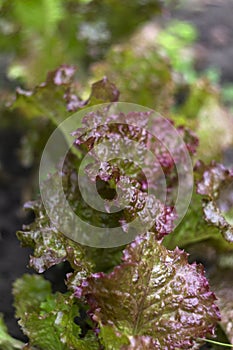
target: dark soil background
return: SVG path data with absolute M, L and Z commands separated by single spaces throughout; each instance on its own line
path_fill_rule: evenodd
M 30 172 L 21 167 L 17 159 L 17 152 L 20 142 L 20 134 L 11 129 L 6 129 L 4 130 L 0 130 L 0 163 L 4 172 L 1 178 L 0 187 L 0 255 L 1 259 L 0 268 L 0 284 L 1 290 L 0 309 L 4 316 L 7 324 L 12 335 L 18 337 L 22 337 L 19 330 L 16 320 L 14 318 L 14 311 L 12 305 L 13 301 L 11 293 L 11 286 L 14 280 L 26 271 L 26 266 L 28 262 L 28 255 L 29 251 L 21 248 L 15 234 L 16 230 L 22 226 L 25 217 L 20 217 L 22 192 Z
M 31 170 L 23 168 L 18 159 L 17 152 L 19 148 L 22 136 L 19 132 L 12 128 L 0 129 L 0 257 L 1 261 L 0 266 L 0 312 L 3 314 L 11 335 L 20 339 L 24 338 L 14 318 L 14 310 L 12 304 L 13 301 L 11 291 L 13 281 L 24 273 L 31 271 L 27 267 L 30 250 L 21 247 L 16 237 L 15 232 L 21 228 L 23 223 L 29 222 L 32 218 L 26 216 L 22 209 L 24 198 L 24 193 L 31 176 Z M 195 1 L 196 5 L 182 10 L 174 11 L 171 16 L 181 19 L 185 19 L 196 25 L 199 32 L 199 40 L 195 47 L 197 59 L 197 68 L 201 70 L 211 65 L 219 68 L 221 72 L 221 81 L 233 83 L 233 22 L 232 18 L 233 8 L 233 0 L 227 0 L 203 1 L 201 2 Z M 61 269 L 51 269 L 46 277 L 52 281 L 55 290 L 63 290 L 65 286 L 61 283 L 68 267 L 66 265 Z M 8 84 L 12 88 L 12 84 L 8 83 L 5 73 L 5 59 L 0 55 L 0 75 L 1 85 Z
M 195 46 L 197 62 L 195 67 L 200 70 L 204 70 L 209 67 L 215 67 L 219 70 L 222 82 L 233 83 L 233 23 L 232 19 L 233 7 L 233 0 L 197 0 L 195 1 L 187 1 L 186 8 L 172 12 L 172 17 L 185 20 L 195 25 L 198 30 L 199 38 Z M 189 6 L 193 2 L 192 9 Z

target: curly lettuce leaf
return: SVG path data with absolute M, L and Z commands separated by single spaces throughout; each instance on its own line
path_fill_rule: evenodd
M 80 338 L 81 330 L 80 326 L 74 322 L 75 317 L 79 316 L 79 308 L 71 293 L 60 294 L 60 293 L 52 294 L 48 287 L 49 283 L 40 276 L 29 275 L 25 275 L 22 279 L 18 279 L 14 284 L 13 292 L 15 299 L 16 314 L 19 319 L 19 323 L 23 331 L 30 338 L 30 345 L 38 347 L 44 350 L 69 350 L 73 349 L 88 350 L 95 350 L 99 349 L 98 341 L 94 333 L 89 331 L 83 339 Z
M 91 261 L 95 260 L 96 270 L 99 270 L 102 263 L 92 255 L 91 251 L 70 240 L 57 231 L 45 211 L 41 202 L 39 201 L 26 204 L 26 208 L 34 210 L 36 218 L 34 222 L 30 225 L 24 226 L 23 230 L 18 232 L 18 237 L 24 246 L 33 246 L 35 255 L 31 257 L 30 264 L 39 273 L 44 272 L 47 268 L 60 263 L 66 260 L 70 262 L 72 268 L 76 270 L 89 272 L 92 268 L 86 258 L 87 254 Z M 173 227 L 173 223 L 176 217 L 172 207 L 173 202 L 167 205 L 163 204 L 147 195 L 145 188 L 146 183 L 141 173 L 130 162 L 120 167 L 122 174 L 120 178 L 121 182 L 120 185 L 123 196 L 130 194 L 131 201 L 125 208 L 123 213 L 128 223 L 138 215 L 143 225 L 147 219 L 152 217 L 154 225 L 153 229 L 158 239 L 171 232 Z M 57 190 L 56 181 L 59 181 L 61 176 L 66 197 L 73 209 L 84 221 L 92 223 L 96 226 L 105 227 L 110 223 L 110 227 L 114 227 L 113 223 L 119 218 L 115 215 L 110 215 L 94 209 L 87 204 L 83 199 L 79 188 L 78 169 L 81 160 L 70 152 L 66 158 L 62 171 L 56 173 L 50 176 L 46 181 L 47 191 L 56 188 L 56 196 L 51 190 L 51 195 L 47 192 L 49 204 L 57 218 L 64 219 L 64 208 L 61 204 L 61 193 Z M 118 171 L 114 171 L 115 165 L 107 162 L 101 165 L 99 172 L 99 179 L 106 184 L 112 181 L 119 182 Z M 169 163 L 162 145 L 157 151 L 161 157 L 161 164 L 164 168 L 170 180 L 170 187 L 175 175 L 175 165 Z M 106 137 L 108 137 L 113 147 L 117 146 L 116 142 L 118 134 L 118 128 L 111 124 L 107 129 Z M 129 126 L 125 131 L 128 137 L 139 139 L 143 148 L 146 147 L 144 137 L 141 141 L 141 132 Z M 129 120 L 137 116 L 143 123 L 147 114 L 141 113 L 130 113 L 126 115 Z M 105 137 L 97 131 L 92 126 L 91 131 L 98 141 L 98 137 Z M 196 141 L 191 135 L 186 142 L 190 145 L 190 153 L 192 145 Z M 111 254 L 105 250 L 108 256 L 107 260 L 107 264 L 113 264 L 109 268 L 113 267 L 114 262 L 111 263 Z M 76 145 L 78 142 L 85 145 L 86 138 L 76 139 Z M 176 150 L 177 161 L 182 161 L 179 149 Z M 120 252 L 116 251 L 116 265 L 119 261 Z M 158 118 L 157 128 L 164 122 Z M 152 199 L 154 205 L 149 205 L 144 209 L 146 203 L 152 203 Z M 188 133 L 182 129 L 180 132 L 185 134 L 187 138 Z M 86 175 L 92 180 L 90 170 Z M 151 182 L 153 183 L 153 175 L 150 170 Z M 109 266 L 105 266 L 103 270 L 107 271 Z M 160 175 L 157 170 L 158 182 Z M 102 260 L 106 259 L 106 253 Z M 87 191 L 90 189 L 87 185 Z M 92 118 L 93 123 L 96 121 Z M 118 222 L 123 226 L 122 222 Z
M 67 238 L 53 227 L 40 200 L 33 202 L 29 202 L 24 206 L 28 209 L 33 209 L 36 216 L 35 220 L 32 224 L 23 226 L 24 231 L 18 231 L 17 235 L 23 246 L 30 246 L 34 248 L 34 255 L 30 257 L 30 266 L 34 268 L 37 272 L 41 273 L 43 272 L 52 266 L 65 261 L 68 261 L 73 269 L 80 273 L 79 277 L 88 275 L 92 268 L 92 265 L 86 259 L 85 249 L 80 245 Z
M 88 100 L 87 99 L 88 106 L 95 105 L 99 103 L 110 102 L 117 102 L 119 99 L 120 92 L 119 91 L 114 84 L 109 81 L 107 77 L 104 77 L 103 79 L 92 84 L 92 88 L 90 96 Z
M 99 249 L 82 246 L 67 238 L 53 227 L 40 200 L 32 202 L 27 202 L 24 207 L 28 210 L 34 210 L 35 218 L 34 222 L 29 225 L 24 225 L 23 230 L 17 232 L 17 236 L 21 242 L 22 246 L 31 246 L 34 250 L 33 255 L 31 255 L 29 265 L 38 272 L 41 273 L 53 266 L 65 261 L 69 262 L 74 272 L 68 275 L 67 282 L 68 287 L 72 289 L 84 279 L 93 271 L 94 272 L 101 271 L 108 272 L 121 261 L 123 247 Z M 59 207 L 59 201 L 55 203 Z
M 118 100 L 119 92 L 114 84 L 106 78 L 96 82 L 92 85 L 89 99 L 84 100 L 80 97 L 81 89 L 80 85 L 75 79 L 76 67 L 67 65 L 62 65 L 55 70 L 48 73 L 46 80 L 31 90 L 24 90 L 21 88 L 16 89 L 16 96 L 14 101 L 11 105 L 11 110 L 14 110 L 19 115 L 21 120 L 25 119 L 29 128 L 27 133 L 24 132 L 24 136 L 20 155 L 23 163 L 27 166 L 33 165 L 33 160 L 40 158 L 41 153 L 50 135 L 56 126 L 58 125 L 73 113 L 83 108 L 87 105 L 90 106 L 94 104 L 108 102 L 114 102 Z M 74 129 L 78 126 L 75 124 Z M 64 132 L 66 138 L 66 132 Z
M 20 110 L 22 113 L 30 118 L 37 117 L 43 117 L 49 119 L 57 125 L 67 118 L 69 116 L 69 112 L 75 112 L 85 106 L 95 104 L 98 100 L 98 103 L 110 102 L 114 102 L 118 100 L 119 92 L 115 85 L 106 78 L 96 82 L 92 86 L 90 97 L 86 100 L 82 100 L 78 94 L 81 91 L 77 91 L 77 84 L 74 80 L 76 69 L 74 66 L 62 65 L 54 71 L 50 71 L 47 76 L 46 81 L 37 86 L 32 91 L 26 91 L 20 88 L 16 89 L 16 99 L 10 108 Z
M 73 282 L 77 287 L 78 282 L 87 276 L 92 271 L 103 271 L 108 272 L 121 261 L 123 247 L 104 249 L 99 249 L 83 246 L 69 239 L 59 232 L 56 229 L 50 220 L 42 204 L 41 199 L 33 202 L 27 202 L 24 207 L 28 210 L 33 210 L 35 217 L 34 222 L 28 225 L 24 225 L 22 230 L 17 232 L 17 236 L 21 242 L 22 246 L 29 246 L 34 249 L 34 253 L 30 257 L 30 266 L 34 268 L 37 272 L 41 273 L 53 266 L 65 261 L 69 262 L 74 272 L 68 279 L 68 286 L 73 288 Z M 73 206 L 77 208 L 80 204 L 79 191 L 73 190 L 77 187 L 66 187 L 68 197 L 71 201 Z M 59 199 L 59 191 L 56 196 L 51 196 L 51 204 L 58 214 L 63 213 L 63 209 L 60 204 Z M 77 179 L 77 173 L 71 167 L 67 166 L 64 177 L 67 184 L 70 178 Z M 90 216 L 88 210 L 84 211 L 81 206 L 82 214 L 86 213 L 85 219 L 88 220 Z M 76 182 L 75 186 L 79 185 Z
M 147 336 L 153 338 L 158 346 L 171 349 L 192 347 L 197 337 L 204 337 L 208 334 L 213 334 L 215 325 L 220 318 L 219 311 L 214 302 L 216 298 L 209 288 L 208 282 L 204 275 L 203 266 L 194 264 L 189 265 L 185 253 L 177 248 L 173 251 L 168 250 L 156 241 L 152 233 L 147 233 L 144 237 L 138 238 L 124 251 L 123 263 L 115 268 L 110 274 L 98 273 L 88 277 L 76 291 L 76 297 L 85 296 L 89 305 L 93 320 L 100 324 L 113 327 L 115 332 L 128 337 L 137 336 Z
M 193 197 L 186 214 L 182 221 L 175 229 L 172 233 L 164 238 L 163 243 L 168 249 L 173 249 L 177 246 L 183 248 L 196 243 L 201 242 L 208 241 L 209 245 L 214 247 L 218 252 L 233 251 L 233 245 L 228 243 L 223 237 L 220 232 L 219 228 L 209 224 L 205 219 L 203 213 L 202 196 L 195 193 L 193 193 Z
M 157 239 L 161 239 L 172 231 L 176 217 L 174 206 L 178 182 L 177 165 L 183 162 L 182 144 L 177 145 L 177 138 L 175 141 L 171 136 L 171 130 L 166 126 L 172 122 L 159 117 L 150 127 L 150 133 L 145 131 L 145 125 L 149 124 L 150 120 L 151 111 L 134 111 L 126 113 L 110 114 L 106 108 L 101 108 L 97 111 L 86 114 L 82 122 L 84 128 L 78 128 L 74 135 L 76 136 L 75 145 L 79 152 L 82 152 L 84 148 L 92 157 L 92 164 L 88 164 L 85 170 L 86 175 L 92 182 L 96 182 L 96 171 L 102 187 L 108 187 L 109 192 L 117 187 L 120 190 L 121 196 L 114 198 L 113 203 L 107 204 L 122 207 L 118 199 L 127 204 L 122 212 L 118 211 L 118 218 L 115 214 L 116 221 L 115 225 L 121 226 L 124 231 L 128 232 L 129 223 L 136 218 L 146 231 L 146 225 L 154 222 L 153 227 L 148 227 L 155 232 Z M 113 161 L 103 161 L 101 151 L 98 155 L 97 146 L 103 142 L 107 142 L 108 146 L 105 152 L 105 157 L 112 154 L 119 154 L 119 140 L 127 140 L 127 149 L 134 155 L 135 147 L 135 140 L 137 143 L 137 154 L 139 167 L 135 165 L 131 160 L 114 159 Z M 191 155 L 195 154 L 198 143 L 197 137 L 189 129 L 180 126 L 177 130 L 184 141 Z M 163 185 L 164 173 L 166 177 L 166 203 L 161 203 L 157 197 L 152 195 L 158 191 L 161 195 L 161 189 Z M 148 148 L 156 155 L 159 165 L 151 160 L 147 153 Z M 170 154 L 165 146 L 168 141 L 171 149 L 173 149 L 173 155 Z M 148 195 L 147 191 L 148 187 L 153 189 L 153 194 Z M 91 191 L 90 186 L 86 186 L 87 194 Z M 96 214 L 93 210 L 92 218 Z M 137 126 L 133 125 L 136 119 Z M 155 135 L 160 135 L 158 139 Z M 152 205 L 148 205 L 150 201 Z M 150 206 L 151 210 L 147 210 Z M 161 175 L 161 168 L 163 172 Z M 101 213 L 97 215 L 100 217 Z
M 98 272 L 102 271 L 106 273 L 112 271 L 114 267 L 121 263 L 122 253 L 123 247 L 111 248 L 98 248 L 86 247 L 85 251 L 86 257 L 92 265 L 92 272 Z M 78 270 L 76 269 L 75 271 L 67 274 L 65 282 L 69 290 L 74 292 L 81 282 L 85 279 L 87 275 L 86 271 Z
M 203 204 L 204 219 L 211 225 L 218 228 L 227 242 L 233 243 L 233 225 L 230 219 L 226 214 L 232 207 L 233 202 L 232 201 L 233 187 L 232 189 L 233 177 L 233 170 L 226 169 L 223 165 L 212 162 L 208 167 L 201 163 L 197 164 L 197 170 L 200 174 L 200 179 L 197 185 L 197 192 L 204 197 Z
M 57 293 L 41 304 L 39 314 L 30 312 L 28 316 L 21 319 L 20 323 L 22 326 L 25 333 L 30 339 L 30 343 L 46 350 L 68 350 L 72 349 L 89 350 L 95 350 L 99 349 L 98 342 L 94 334 L 89 332 L 87 336 L 83 339 L 80 339 L 81 330 L 79 326 L 74 322 L 74 318 L 79 315 L 77 306 L 72 301 L 72 297 L 68 297 L 64 295 Z
M 165 237 L 163 242 L 168 249 L 173 249 L 177 246 L 181 247 L 185 247 L 191 244 L 208 240 L 208 244 L 214 247 L 218 253 L 233 251 L 233 245 L 231 236 L 232 228 L 232 214 L 231 210 L 232 206 L 232 195 L 233 191 L 232 184 L 232 170 L 228 170 L 222 165 L 213 162 L 208 166 L 199 161 L 195 166 L 196 188 L 197 193 L 193 193 L 192 201 L 191 202 L 186 215 L 183 220 L 170 236 Z
M 40 303 L 46 299 L 52 293 L 52 289 L 49 281 L 46 280 L 42 277 L 38 275 L 34 275 L 25 274 L 21 278 L 16 280 L 13 285 L 14 304 L 16 311 L 16 317 L 19 318 L 23 315 L 29 310 L 34 311 L 38 310 Z
M 27 91 L 20 88 L 16 89 L 16 98 L 12 106 L 13 109 L 17 108 L 21 113 L 29 118 L 42 117 L 50 119 L 56 124 L 58 124 L 65 119 L 68 115 L 69 100 L 72 98 L 72 84 L 75 71 L 75 67 L 72 66 L 63 65 L 56 70 L 48 73 L 46 81 L 37 86 L 32 91 Z M 78 108 L 78 104 L 75 106 Z M 81 108 L 81 101 L 80 106 Z

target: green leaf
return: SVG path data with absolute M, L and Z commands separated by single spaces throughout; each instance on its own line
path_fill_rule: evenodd
M 21 157 L 24 164 L 30 166 L 33 162 L 33 158 L 40 159 L 41 154 L 49 137 L 55 128 L 73 113 L 87 106 L 91 106 L 99 103 L 114 102 L 118 100 L 119 92 L 115 85 L 106 78 L 96 82 L 92 86 L 91 92 L 89 98 L 85 100 L 81 99 L 74 77 L 76 70 L 75 66 L 62 65 L 54 71 L 49 72 L 45 81 L 31 90 L 26 91 L 20 88 L 16 89 L 16 96 L 15 100 L 11 105 L 11 109 L 20 114 L 20 117 L 26 119 L 29 125 L 29 129 L 23 139 L 23 143 L 21 151 Z M 61 124 L 60 130 L 63 132 L 65 140 L 69 141 L 73 141 L 73 137 L 69 134 L 78 128 L 78 123 L 76 118 L 73 127 L 70 125 L 71 130 L 65 130 Z
M 45 281 L 41 276 L 33 275 L 26 275 L 15 282 L 13 291 L 15 299 L 16 315 L 20 318 L 19 322 L 23 331 L 30 338 L 30 344 L 44 350 L 69 350 L 73 349 L 88 350 L 98 350 L 98 342 L 93 332 L 88 332 L 84 339 L 80 339 L 81 329 L 74 321 L 75 317 L 80 315 L 78 305 L 71 293 L 61 294 L 62 293 L 51 294 L 51 288 L 49 282 Z
M 13 350 L 22 349 L 24 344 L 21 342 L 15 339 L 8 334 L 7 328 L 4 322 L 3 317 L 0 313 L 0 350 Z
M 67 238 L 61 233 L 56 231 L 52 225 L 40 200 L 36 202 L 28 202 L 25 207 L 34 210 L 36 217 L 35 221 L 31 224 L 24 227 L 24 231 L 18 231 L 17 235 L 23 246 L 30 246 L 34 248 L 34 255 L 30 257 L 30 266 L 34 268 L 37 272 L 41 273 L 52 266 L 65 261 L 69 262 L 71 266 L 75 271 L 82 272 L 81 275 L 86 277 L 92 269 L 92 265 L 86 259 L 85 249 L 79 244 Z M 54 208 L 56 203 L 59 207 L 58 197 L 54 199 Z
M 195 41 L 197 35 L 195 29 L 192 25 L 187 22 L 174 20 L 176 21 L 171 21 L 167 27 L 159 32 L 157 40 L 160 47 L 164 49 L 171 62 L 173 69 L 177 72 L 181 73 L 187 82 L 191 83 L 197 79 L 197 75 L 194 68 L 194 56 L 191 52 L 190 48 L 191 44 Z M 187 47 L 190 50 L 187 54 Z M 184 57 L 180 60 L 180 56 Z
M 215 297 L 209 290 L 208 282 L 204 276 L 203 267 L 195 264 L 189 265 L 186 254 L 178 248 L 171 252 L 158 243 L 152 233 L 147 233 L 144 237 L 138 238 L 124 251 L 123 263 L 107 275 L 100 273 L 94 274 L 85 281 L 76 290 L 77 297 L 86 296 L 94 320 L 101 324 L 113 327 L 116 333 L 127 337 L 142 336 L 149 336 L 161 348 L 175 349 L 185 346 L 193 346 L 195 338 L 200 337 L 213 332 L 215 325 L 219 318 L 218 309 L 214 303 Z
M 188 126 L 195 130 L 199 138 L 200 144 L 198 152 L 198 159 L 207 160 L 209 161 L 213 159 L 222 159 L 223 153 L 225 150 L 232 146 L 233 142 L 233 135 L 231 131 L 233 127 L 233 121 L 231 115 L 232 114 L 220 105 L 219 100 L 219 95 L 216 89 L 215 91 L 212 85 L 205 79 L 200 79 L 194 84 L 190 85 L 190 87 L 184 87 L 183 94 L 186 91 L 187 96 L 184 102 L 177 111 L 178 116 L 182 115 Z
M 100 328 L 99 339 L 100 337 L 101 342 L 106 350 L 116 350 L 121 349 L 121 347 L 127 344 L 129 344 L 129 342 L 128 338 L 124 335 L 120 333 L 116 334 L 116 333 L 113 327 L 109 325 L 102 325 Z
M 209 244 L 214 245 L 218 251 L 232 250 L 233 246 L 226 242 L 222 236 L 218 228 L 211 225 L 206 222 L 203 216 L 202 201 L 202 197 L 194 192 L 190 205 L 184 218 L 180 224 L 176 228 L 172 233 L 164 238 L 163 243 L 168 249 L 173 249 L 177 246 L 183 248 L 191 244 L 199 242 L 208 240 Z
M 96 248 L 88 247 L 86 250 L 87 257 L 92 261 L 93 265 L 94 272 L 99 272 L 101 271 L 106 272 L 110 272 L 116 265 L 120 264 L 122 256 L 123 247 L 121 246 L 122 247 L 110 248 Z
M 14 0 L 14 4 L 13 8 L 14 14 L 24 28 L 28 31 L 32 31 L 34 30 L 42 34 L 47 36 L 52 34 L 56 28 L 57 23 L 61 20 L 62 16 L 64 15 L 62 5 L 62 0 L 40 0 L 33 2 L 26 0 L 22 2 L 18 0 Z M 43 16 L 43 21 L 40 20 Z
M 51 293 L 51 286 L 49 281 L 45 280 L 42 276 L 25 274 L 21 278 L 16 280 L 13 285 L 13 293 L 15 298 L 14 301 L 14 305 L 16 309 L 16 317 L 21 318 L 29 310 L 34 311 L 39 309 L 40 303 L 48 297 Z
M 37 86 L 31 91 L 26 91 L 19 88 L 16 91 L 16 99 L 10 108 L 19 110 L 21 113 L 29 118 L 46 118 L 51 120 L 56 126 L 68 117 L 69 105 L 70 100 L 72 97 L 73 107 L 74 109 L 74 98 L 77 102 L 76 107 L 79 108 L 79 100 L 77 96 L 73 96 L 72 91 L 72 84 L 74 75 L 76 70 L 74 66 L 61 65 L 57 70 L 49 72 L 45 82 Z
M 97 340 L 94 335 L 88 335 L 87 339 L 81 340 L 79 337 L 81 330 L 79 326 L 74 322 L 74 318 L 79 315 L 78 307 L 71 295 L 56 293 L 55 295 L 51 295 L 47 300 L 41 303 L 39 315 L 30 313 L 26 318 L 21 320 L 23 327 L 30 339 L 31 343 L 47 350 L 81 349 L 80 350 L 98 349 L 98 345 Z
M 95 82 L 92 86 L 90 97 L 86 100 L 83 101 L 77 94 L 77 88 L 74 82 L 74 77 L 76 70 L 75 66 L 61 65 L 58 69 L 49 72 L 47 76 L 46 81 L 37 86 L 31 91 L 26 91 L 19 88 L 16 91 L 16 99 L 10 108 L 19 110 L 29 118 L 41 118 L 41 117 L 49 119 L 57 126 L 69 116 L 71 112 L 75 112 L 87 105 L 90 106 L 97 103 L 114 102 L 118 100 L 119 92 L 115 85 L 109 81 L 106 77 L 99 81 Z

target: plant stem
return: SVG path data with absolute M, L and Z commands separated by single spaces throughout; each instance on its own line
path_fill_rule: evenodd
M 207 339 L 202 338 L 198 338 L 198 340 L 204 341 L 218 345 L 225 346 L 225 347 L 229 347 L 233 348 L 233 345 L 232 344 L 228 344 L 215 341 Z

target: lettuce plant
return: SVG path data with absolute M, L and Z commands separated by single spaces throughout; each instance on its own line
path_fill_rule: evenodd
M 127 188 L 134 195 L 119 216 L 115 216 L 108 221 L 105 214 L 91 209 L 82 198 L 79 190 L 77 173 L 83 156 L 104 139 L 109 140 L 113 148 L 117 146 L 119 133 L 132 141 L 137 141 L 142 151 L 151 138 L 140 130 L 127 124 L 123 129 L 117 124 L 107 124 L 102 127 L 94 125 L 98 115 L 94 114 L 83 120 L 84 125 L 88 125 L 90 132 L 83 135 L 81 127 L 74 131 L 74 146 L 67 155 L 62 171 L 58 171 L 46 179 L 45 184 L 61 175 L 65 194 L 74 211 L 85 220 L 99 226 L 122 224 L 127 234 L 127 223 L 137 216 L 142 220 L 150 214 L 154 219 L 155 225 L 148 231 L 138 236 L 130 244 L 113 248 L 92 248 L 73 241 L 57 230 L 47 213 L 40 199 L 25 204 L 25 208 L 34 211 L 35 219 L 30 225 L 26 225 L 17 234 L 22 245 L 34 248 L 28 264 L 40 275 L 26 275 L 14 282 L 13 291 L 15 302 L 16 316 L 24 333 L 28 338 L 28 344 L 18 343 L 8 336 L 4 327 L 0 339 L 0 347 L 7 343 L 7 349 L 64 350 L 94 349 L 99 350 L 152 350 L 199 349 L 208 337 L 214 337 L 216 325 L 220 322 L 230 341 L 232 338 L 232 314 L 225 306 L 225 300 L 231 305 L 230 289 L 227 280 L 218 301 L 218 278 L 209 281 L 201 264 L 189 262 L 188 255 L 183 249 L 193 243 L 202 241 L 212 245 L 212 239 L 218 242 L 219 249 L 232 253 L 232 223 L 224 213 L 225 209 L 222 197 L 224 185 L 232 183 L 233 172 L 214 162 L 209 165 L 199 162 L 194 168 L 196 184 L 195 191 L 189 210 L 182 223 L 174 230 L 174 221 L 176 217 L 172 192 L 177 182 L 176 166 L 165 148 L 158 144 L 156 149 L 158 158 L 167 180 L 167 202 L 163 204 L 147 194 L 147 183 L 143 174 L 130 161 L 123 164 L 107 162 L 98 170 L 97 183 L 100 193 L 107 199 L 113 198 L 116 185 L 120 183 L 122 192 L 127 195 Z M 49 74 L 46 82 L 31 92 L 19 91 L 14 106 L 21 111 L 26 111 L 36 118 L 43 116 L 50 119 L 52 125 L 57 125 L 70 113 L 94 104 L 117 101 L 119 93 L 115 85 L 104 79 L 94 84 L 89 98 L 81 99 L 72 81 L 73 67 L 64 66 Z M 65 281 L 67 288 L 65 293 L 53 292 L 51 284 L 41 274 L 53 266 L 59 265 L 68 261 L 70 268 Z M 177 130 L 185 143 L 191 157 L 195 155 L 198 145 L 198 137 L 185 126 L 178 125 Z M 51 206 L 58 216 L 62 214 L 60 194 L 58 190 L 56 196 L 51 196 Z M 137 118 L 143 125 L 148 117 L 146 113 L 129 112 L 124 118 Z M 145 204 L 149 199 L 156 205 L 156 210 L 149 213 L 144 213 Z M 176 144 L 173 144 L 177 163 L 183 163 L 182 154 Z M 149 176 L 156 183 L 159 178 L 157 169 L 155 166 Z M 89 167 L 84 169 L 90 181 L 96 182 Z M 156 126 L 163 133 L 169 132 L 163 128 L 162 120 L 158 119 Z M 227 201 L 229 208 L 232 200 L 228 198 Z

